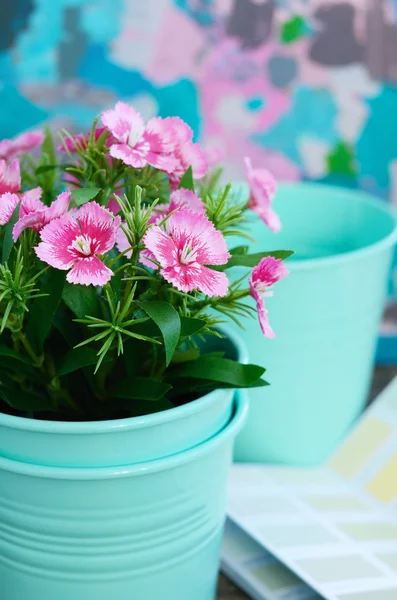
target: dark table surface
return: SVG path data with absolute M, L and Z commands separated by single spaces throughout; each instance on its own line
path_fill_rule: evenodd
M 371 400 L 378 395 L 383 388 L 397 375 L 397 365 L 389 367 L 377 367 L 374 373 L 371 392 Z M 224 576 L 221 574 L 219 579 L 218 600 L 248 600 L 248 596 L 241 591 Z

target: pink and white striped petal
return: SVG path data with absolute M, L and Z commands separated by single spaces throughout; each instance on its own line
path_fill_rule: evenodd
M 220 231 L 216 230 L 212 222 L 204 215 L 200 215 L 187 210 L 180 210 L 172 215 L 168 222 L 168 228 L 178 248 L 183 248 L 187 245 L 192 248 L 196 255 L 196 259 L 200 264 L 217 265 L 225 264 L 231 256 L 227 249 L 225 239 Z
M 52 221 L 41 230 L 41 241 L 35 249 L 37 255 L 39 259 L 53 267 L 62 270 L 67 270 L 71 268 L 77 258 L 77 254 L 72 245 L 75 240 L 81 235 L 81 230 L 77 218 L 68 214 Z
M 228 291 L 229 282 L 226 275 L 223 273 L 215 271 L 207 267 L 200 265 L 194 264 L 181 268 L 180 266 L 168 267 L 162 270 L 162 275 L 168 282 L 173 284 L 179 290 L 185 292 L 189 292 L 197 289 L 211 297 L 215 296 L 224 297 Z
M 253 268 L 249 281 L 251 294 L 256 303 L 259 321 L 261 329 L 265 337 L 274 338 L 275 335 L 271 327 L 267 316 L 268 312 L 265 306 L 265 300 L 266 296 L 272 295 L 271 288 L 276 282 L 287 276 L 289 272 L 283 261 L 270 256 L 263 258 L 257 266 Z
M 30 195 L 26 197 L 27 192 L 23 197 L 21 204 L 20 218 L 13 229 L 13 237 L 14 243 L 18 238 L 24 229 L 31 228 L 38 233 L 42 228 L 53 220 L 60 217 L 66 213 L 69 207 L 71 192 L 62 192 L 57 198 L 49 207 L 46 206 L 31 193 L 36 190 L 31 190 Z M 41 191 L 40 187 L 35 189 Z
M 67 275 L 66 279 L 70 283 L 84 285 L 104 286 L 109 281 L 113 274 L 113 271 L 106 266 L 97 256 L 91 256 L 77 261 Z
M 0 195 L 0 225 L 4 225 L 8 223 L 14 211 L 20 200 L 19 196 L 16 194 L 8 192 Z
M 83 205 L 78 214 L 78 221 L 81 228 L 81 233 L 88 236 L 92 241 L 92 254 L 104 254 L 114 247 L 116 240 L 116 233 L 121 223 L 121 219 L 119 216 L 115 217 L 110 214 L 94 201 Z
M 108 129 L 117 140 L 123 144 L 127 144 L 132 147 L 140 140 L 145 128 L 144 122 L 140 114 L 131 106 L 123 102 L 118 102 L 114 109 L 109 110 L 102 113 L 101 117 L 103 125 Z
M 21 186 L 20 167 L 18 159 L 13 159 L 11 163 L 8 166 L 4 160 L 0 160 L 0 194 L 8 192 L 14 193 L 19 191 Z
M 35 130 L 33 131 L 23 133 L 12 140 L 5 139 L 0 142 L 0 158 L 9 161 L 22 154 L 26 154 L 42 144 L 45 136 L 44 132 L 40 130 Z
M 114 158 L 119 159 L 125 164 L 133 167 L 139 169 L 144 168 L 148 163 L 147 157 L 149 150 L 148 144 L 144 143 L 140 143 L 134 148 L 132 148 L 126 144 L 115 144 L 110 147 L 110 155 Z
M 268 226 L 270 230 L 276 233 L 280 231 L 281 227 L 281 223 L 280 219 L 271 206 L 271 204 L 276 192 L 277 186 L 275 179 L 269 171 L 265 169 L 253 169 L 250 158 L 245 157 L 245 162 L 250 192 L 248 207 L 258 214 L 262 221 Z

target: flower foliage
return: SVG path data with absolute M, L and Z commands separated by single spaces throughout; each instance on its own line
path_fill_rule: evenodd
M 280 229 L 280 221 L 271 206 L 276 184 L 267 170 L 254 170 L 247 158 L 249 198 L 237 198 L 231 185 L 221 186 L 218 172 L 208 174 L 207 153 L 194 141 L 191 129 L 178 117 L 150 119 L 146 124 L 135 108 L 121 102 L 102 114 L 100 127 L 95 120 L 90 132 L 73 136 L 63 131 L 56 150 L 51 133 L 36 131 L 0 143 L 0 252 L 0 412 L 57 420 L 96 420 L 132 416 L 172 408 L 219 387 L 250 387 L 267 385 L 261 378 L 264 368 L 246 364 L 235 370 L 236 356 L 213 351 L 214 341 L 222 336 L 219 327 L 226 317 L 241 325 L 240 320 L 258 311 L 260 325 L 265 336 L 273 336 L 263 301 L 270 287 L 288 273 L 283 261 L 292 253 L 284 250 L 250 255 L 246 246 L 229 247 L 229 237 L 242 234 L 247 211 L 254 210 L 272 230 Z M 236 266 L 245 267 L 245 277 L 236 280 L 229 269 Z M 210 356 L 214 369 L 206 370 L 204 356 Z

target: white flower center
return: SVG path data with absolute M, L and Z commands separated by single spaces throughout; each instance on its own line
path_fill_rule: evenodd
M 131 127 L 127 143 L 133 149 L 141 138 L 144 132 L 144 125 L 142 124 L 133 123 Z
M 179 260 L 180 264 L 189 264 L 195 262 L 197 258 L 197 251 L 192 248 L 187 241 L 180 253 Z
M 255 288 L 258 294 L 263 297 L 272 297 L 274 293 L 274 292 L 270 290 L 269 286 L 267 286 L 264 282 L 260 282 L 255 285 Z
M 80 253 L 86 256 L 90 256 L 92 252 L 91 251 L 91 242 L 90 238 L 86 235 L 80 235 L 73 241 L 71 245 L 73 249 L 77 250 Z

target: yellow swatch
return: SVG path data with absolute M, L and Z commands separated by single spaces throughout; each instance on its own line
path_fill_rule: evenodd
M 360 471 L 364 464 L 368 462 L 379 448 L 394 430 L 385 422 L 375 417 L 372 417 L 363 422 L 361 426 L 356 430 L 352 434 L 342 446 L 341 450 L 334 455 L 328 466 L 335 472 L 346 479 L 351 479 Z
M 367 492 L 369 493 L 378 500 L 387 504 L 391 504 L 397 497 L 397 454 L 396 452 L 386 464 L 368 484 L 366 487 Z

